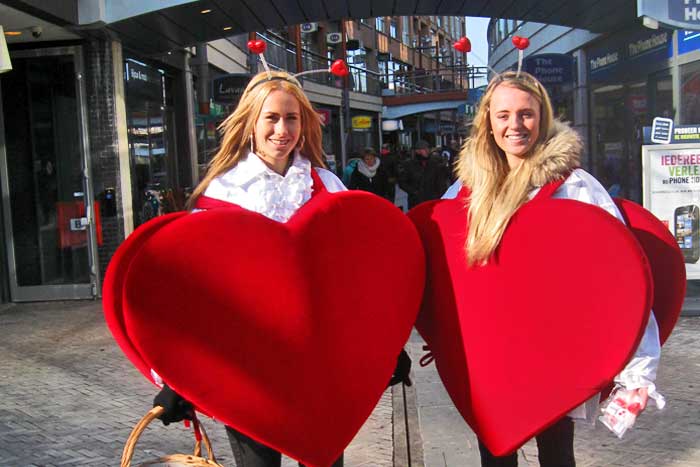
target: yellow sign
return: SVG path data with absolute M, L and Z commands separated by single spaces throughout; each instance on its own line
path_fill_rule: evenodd
M 372 117 L 367 115 L 362 115 L 358 116 L 352 117 L 352 129 L 370 129 L 372 126 Z

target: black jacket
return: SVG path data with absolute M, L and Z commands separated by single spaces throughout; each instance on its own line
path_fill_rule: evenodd
M 374 177 L 370 178 L 360 172 L 358 168 L 355 168 L 351 175 L 350 183 L 348 188 L 362 190 L 370 192 L 382 197 L 387 198 L 388 196 L 388 189 L 389 187 L 387 174 L 381 162 Z
M 408 199 L 409 209 L 424 201 L 440 198 L 449 186 L 449 169 L 446 163 L 439 158 L 429 156 L 426 158 L 418 157 L 402 162 L 399 168 L 399 185 L 408 195 Z

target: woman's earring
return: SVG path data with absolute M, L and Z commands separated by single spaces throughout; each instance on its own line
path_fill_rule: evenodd
M 249 138 L 250 140 L 250 152 L 252 153 L 256 152 L 254 150 L 253 139 L 253 135 L 251 134 Z

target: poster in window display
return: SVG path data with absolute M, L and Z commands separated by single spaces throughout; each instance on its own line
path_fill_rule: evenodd
M 688 279 L 700 279 L 700 144 L 670 144 L 666 145 L 643 145 L 642 150 L 642 159 L 644 175 L 644 206 L 665 224 L 675 238 L 684 256 Z

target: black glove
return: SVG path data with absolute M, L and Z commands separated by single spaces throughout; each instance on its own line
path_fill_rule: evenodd
M 194 410 L 193 405 L 174 391 L 166 384 L 164 384 L 162 390 L 154 397 L 153 406 L 161 406 L 166 410 L 158 417 L 167 427 L 170 423 L 180 421 L 184 419 L 192 420 L 194 415 Z
M 392 377 L 389 382 L 388 386 L 392 386 L 402 382 L 407 386 L 412 386 L 412 382 L 409 376 L 410 371 L 412 362 L 406 351 L 403 348 L 397 359 L 397 364 Z

